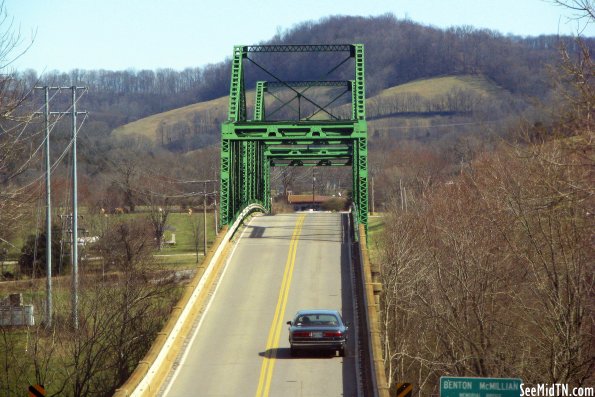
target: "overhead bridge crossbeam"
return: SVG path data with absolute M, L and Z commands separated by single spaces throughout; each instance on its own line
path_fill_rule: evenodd
M 302 97 L 318 108 L 304 119 L 308 121 L 321 112 L 326 113 L 335 120 L 341 119 L 330 112 L 327 108 L 353 89 L 353 81 L 336 81 L 312 80 L 310 81 L 274 81 L 270 82 L 264 81 L 257 82 L 256 88 L 255 109 L 255 120 L 264 120 L 264 93 L 269 93 L 281 103 L 276 109 L 268 113 L 266 117 L 271 117 L 278 112 L 296 100 L 298 104 L 297 112 L 298 114 L 298 119 L 303 120 L 301 109 Z M 320 105 L 314 102 L 304 94 L 312 87 L 333 88 L 343 88 L 343 90 L 330 101 L 323 105 Z M 281 89 L 289 89 L 295 94 L 288 100 L 282 100 L 271 92 Z M 301 90 L 297 90 L 297 88 L 305 88 Z M 290 107 L 296 111 L 294 107 Z
M 228 118 L 222 125 L 221 156 L 221 220 L 223 224 L 229 223 L 244 206 L 251 203 L 260 203 L 270 211 L 270 166 L 351 166 L 353 179 L 353 199 L 356 205 L 360 222 L 367 227 L 368 195 L 367 146 L 367 130 L 365 106 L 364 49 L 363 44 L 318 44 L 314 45 L 269 45 L 235 46 L 232 63 Z M 288 58 L 294 53 L 317 53 L 321 52 L 348 52 L 347 57 L 329 69 L 319 79 L 299 80 L 283 80 L 266 67 L 266 53 L 285 53 Z M 246 95 L 245 59 L 271 80 L 256 81 L 254 89 L 255 95 L 252 119 L 248 118 Z M 340 118 L 331 107 L 343 100 L 348 92 L 352 110 Z M 313 87 L 343 88 L 335 97 L 319 100 Z M 353 73 L 348 80 L 331 79 L 339 69 L 348 64 L 353 65 Z M 272 95 L 275 101 L 280 101 L 281 105 L 272 111 L 267 111 L 267 95 Z M 286 90 L 293 95 L 289 100 L 283 101 L 272 92 Z M 284 117 L 292 109 L 297 110 L 297 117 L 293 119 Z M 250 53 L 261 53 L 257 61 L 249 56 Z M 308 114 L 302 112 L 302 103 L 308 105 Z M 273 119 L 273 115 L 283 119 Z M 293 106 L 297 100 L 297 109 Z
M 259 45 L 243 46 L 244 51 L 249 52 L 266 52 L 264 53 L 279 52 L 354 52 L 355 44 L 319 44 L 317 45 Z
M 307 164 L 317 166 L 340 166 L 351 165 L 352 154 L 350 145 L 271 145 L 266 154 L 271 166 L 286 166 L 305 165 Z
M 276 81 L 268 82 L 263 82 L 265 90 L 272 88 L 284 88 L 288 86 L 295 87 L 295 88 L 302 87 L 343 87 L 351 89 L 352 83 L 351 81 L 316 81 L 296 81 L 280 82 Z

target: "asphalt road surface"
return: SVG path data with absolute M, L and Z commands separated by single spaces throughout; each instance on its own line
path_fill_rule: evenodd
M 286 321 L 291 320 L 298 309 L 335 308 L 342 312 L 345 321 L 354 324 L 353 318 L 349 251 L 347 245 L 347 214 L 314 212 L 255 217 L 244 230 L 222 275 L 208 307 L 199 321 L 195 331 L 189 335 L 189 344 L 168 382 L 162 389 L 162 395 L 169 397 L 204 396 L 288 396 L 316 396 L 325 397 L 357 395 L 353 340 L 355 335 L 352 328 L 347 357 L 343 358 L 333 353 L 308 352 L 292 358 L 290 354 Z

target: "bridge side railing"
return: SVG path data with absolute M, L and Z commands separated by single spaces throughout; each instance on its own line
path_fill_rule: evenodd
M 360 365 L 363 381 L 364 394 L 376 397 L 389 397 L 389 388 L 384 367 L 382 352 L 379 313 L 379 309 L 375 295 L 380 289 L 380 285 L 373 280 L 367 245 L 367 238 L 364 224 L 358 223 L 357 208 L 352 204 L 351 216 L 353 235 L 353 256 L 355 268 L 356 284 L 356 297 L 358 304 L 358 322 L 359 329 Z
M 360 222 L 359 221 L 359 214 L 357 206 L 355 203 L 352 203 L 350 208 L 352 223 L 353 229 L 354 231 L 358 231 Z M 356 243 L 359 242 L 359 233 L 355 232 L 353 235 L 354 240 Z
M 265 208 L 258 204 L 250 204 L 237 215 L 233 224 L 222 228 L 219 234 L 193 279 L 187 286 L 183 295 L 173 309 L 169 319 L 144 357 L 139 363 L 127 381 L 115 392 L 114 397 L 128 397 L 156 395 L 170 371 L 175 361 L 192 326 L 208 296 L 209 291 L 227 256 L 230 246 L 229 242 L 246 217 L 255 211 L 266 212 Z

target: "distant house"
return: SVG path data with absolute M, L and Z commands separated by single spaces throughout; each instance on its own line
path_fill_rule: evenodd
M 171 233 L 171 237 L 170 239 L 163 242 L 164 245 L 169 246 L 175 246 L 176 244 L 176 237 L 175 233 Z
M 99 241 L 99 237 L 97 236 L 85 236 L 83 237 L 79 237 L 77 241 L 78 245 L 81 246 L 86 246 L 86 245 L 95 243 Z
M 299 195 L 289 194 L 287 198 L 288 203 L 293 206 L 294 211 L 302 211 L 312 209 L 317 211 L 321 210 L 323 203 L 333 198 L 333 196 L 328 196 L 305 194 Z

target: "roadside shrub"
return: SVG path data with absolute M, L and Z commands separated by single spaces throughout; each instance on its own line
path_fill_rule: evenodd
M 43 232 L 36 234 L 32 234 L 27 237 L 26 241 L 21 250 L 21 255 L 18 260 L 20 273 L 32 277 L 30 278 L 42 277 L 46 275 L 46 254 L 47 248 L 46 239 L 47 233 Z M 70 268 L 70 245 L 61 238 L 62 234 L 60 229 L 56 225 L 52 229 L 52 236 L 51 249 L 52 255 L 51 259 L 52 265 L 52 275 L 63 274 Z
M 343 198 L 338 197 L 334 197 L 321 204 L 322 205 L 322 209 L 328 211 L 341 211 L 347 208 L 347 200 Z

